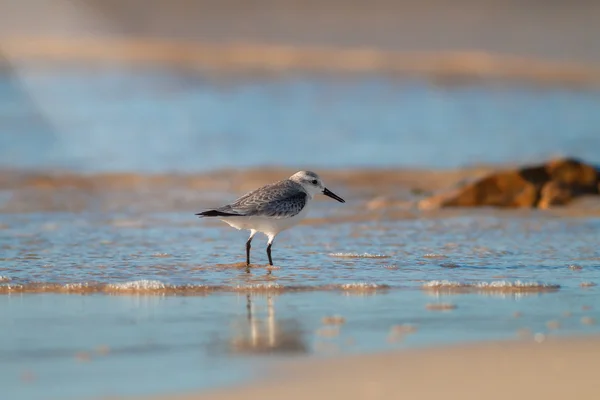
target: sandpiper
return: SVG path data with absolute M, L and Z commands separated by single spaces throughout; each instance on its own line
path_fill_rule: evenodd
M 261 187 L 244 195 L 233 202 L 218 208 L 205 211 L 195 214 L 201 217 L 215 217 L 225 222 L 238 230 L 243 229 L 250 230 L 250 235 L 246 243 L 246 264 L 250 267 L 250 252 L 252 239 L 257 232 L 264 233 L 268 239 L 266 251 L 268 256 L 269 265 L 273 265 L 271 253 L 271 247 L 274 239 L 279 233 L 296 225 L 307 215 L 310 203 L 315 195 L 321 193 L 342 203 L 346 201 L 325 187 L 322 180 L 316 173 L 309 171 L 299 171 L 287 179 Z

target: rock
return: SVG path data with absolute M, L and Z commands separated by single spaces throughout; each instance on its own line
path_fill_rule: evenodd
M 529 181 L 522 176 L 519 171 L 507 171 L 493 174 L 453 192 L 436 196 L 426 199 L 420 203 L 420 208 L 425 209 L 444 207 L 466 207 L 483 206 L 506 207 L 531 207 L 536 204 L 538 195 L 538 190 L 535 184 Z
M 577 197 L 583 195 L 600 193 L 600 172 L 593 166 L 572 158 L 566 158 L 551 161 L 545 164 L 504 171 L 499 171 L 451 192 L 430 197 L 420 202 L 419 207 L 423 209 L 428 209 L 444 207 L 471 207 L 484 206 L 514 208 L 521 207 L 536 207 L 544 209 L 567 204 Z
M 547 163 L 546 168 L 550 176 L 550 180 L 572 189 L 570 190 L 583 194 L 599 194 L 599 179 L 600 172 L 594 166 L 586 164 L 576 159 L 567 158 L 567 159 L 554 160 Z
M 540 199 L 537 205 L 538 208 L 543 209 L 547 209 L 556 206 L 565 205 L 575 197 L 572 188 L 563 183 L 555 181 L 550 181 L 543 186 L 540 195 Z
M 444 207 L 447 201 L 457 196 L 462 192 L 458 189 L 454 189 L 454 190 L 447 192 L 439 194 L 434 195 L 421 200 L 417 204 L 419 209 L 424 210 L 431 210 L 438 209 Z

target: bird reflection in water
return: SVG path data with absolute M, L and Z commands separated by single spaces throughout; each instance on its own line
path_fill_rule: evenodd
M 266 301 L 267 309 L 266 316 L 259 312 L 256 306 L 253 302 L 252 295 L 247 294 L 246 300 L 247 314 L 246 320 L 239 324 L 235 334 L 230 342 L 230 351 L 241 354 L 261 354 L 278 353 L 282 354 L 307 353 L 307 348 L 301 330 L 297 321 L 292 319 L 282 320 L 277 320 L 275 316 L 274 296 L 268 294 Z

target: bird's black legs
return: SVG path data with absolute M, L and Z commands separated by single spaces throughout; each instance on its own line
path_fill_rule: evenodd
M 271 247 L 276 234 L 272 235 L 268 235 L 268 244 L 266 250 L 268 256 L 269 264 L 270 266 L 274 266 L 273 265 L 271 254 Z
M 250 254 L 252 237 L 248 239 L 246 243 L 246 263 L 248 267 L 250 264 Z
M 252 230 L 251 229 L 251 233 L 246 243 L 246 272 L 250 272 L 250 257 L 251 243 L 254 236 L 257 232 L 258 231 Z M 268 235 L 268 244 L 266 249 L 270 266 L 273 266 L 271 251 L 272 244 L 275 236 Z
M 272 243 L 268 243 L 266 250 L 268 257 L 270 267 L 271 266 L 273 266 L 273 264 L 271 254 L 271 249 Z
M 270 267 L 271 266 L 273 266 L 272 258 L 271 253 L 271 248 L 276 234 L 269 234 L 268 237 L 268 241 L 266 250 L 268 257 Z
M 246 272 L 250 272 L 249 268 L 250 266 L 250 255 L 251 243 L 253 238 L 257 231 L 251 230 L 251 234 L 246 243 Z
M 273 243 L 274 237 L 275 239 L 276 234 L 274 235 L 268 235 L 268 242 L 266 250 L 268 257 L 269 264 L 272 268 L 273 264 L 271 252 L 271 248 Z M 271 268 L 267 268 L 267 275 L 271 275 Z

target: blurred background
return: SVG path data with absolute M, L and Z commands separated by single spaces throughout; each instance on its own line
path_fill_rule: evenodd
M 368 352 L 469 341 L 531 337 L 535 334 L 597 332 L 598 309 L 600 205 L 559 210 L 417 210 L 414 201 L 502 166 L 546 161 L 549 157 L 569 156 L 600 164 L 600 0 L 511 0 L 0 0 L 0 322 L 0 384 L 7 399 L 73 398 L 170 393 L 240 384 L 264 373 L 263 366 L 287 357 Z M 301 169 L 319 171 L 330 189 L 348 201 L 343 205 L 320 198 L 302 226 L 278 236 L 273 256 L 279 268 L 267 272 L 263 236 L 253 241 L 252 272 L 246 273 L 243 248 L 248 236 L 217 221 L 198 220 L 193 213 L 230 201 L 242 193 Z M 537 204 L 540 191 L 515 172 L 503 188 L 513 194 L 530 193 Z
M 480 163 L 530 162 L 558 155 L 578 156 L 597 163 L 600 143 L 600 95 L 596 88 L 600 80 L 600 44 L 597 40 L 600 3 L 592 0 L 455 1 L 331 0 L 326 1 L 156 0 L 34 0 L 18 1 L 2 0 L 0 18 L 0 168 L 66 170 L 77 172 L 195 172 L 253 166 L 276 165 L 302 168 L 397 167 L 451 168 Z

